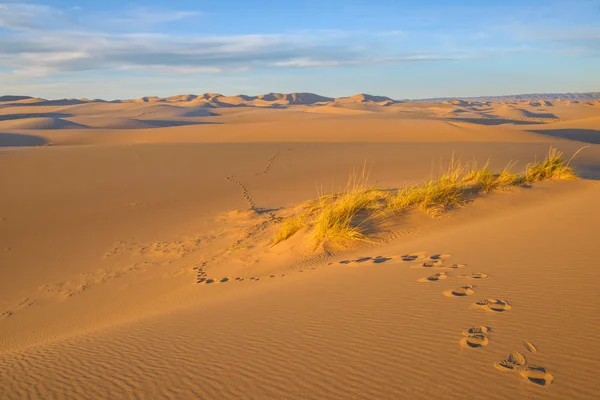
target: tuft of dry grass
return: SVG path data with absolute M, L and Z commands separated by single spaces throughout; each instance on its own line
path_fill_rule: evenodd
M 569 162 L 565 162 L 562 157 L 563 153 L 557 149 L 551 147 L 545 159 L 541 161 L 535 161 L 527 165 L 524 178 L 525 182 L 531 183 L 548 179 L 564 180 L 577 179 L 577 176 L 572 168 L 569 164 L 572 159 L 581 149 L 573 156 Z
M 436 215 L 452 205 L 461 205 L 464 201 L 460 184 L 462 177 L 466 168 L 464 164 L 457 162 L 452 158 L 447 168 L 442 170 L 439 177 L 431 179 L 424 184 L 408 186 L 398 190 L 397 194 L 390 203 L 389 206 L 392 211 L 401 211 L 411 206 L 416 205 L 429 214 Z
M 489 168 L 489 160 L 479 169 L 475 163 L 459 163 L 452 157 L 446 168 L 442 168 L 437 176 L 422 184 L 412 185 L 393 191 L 384 191 L 368 186 L 364 167 L 361 174 L 352 173 L 345 188 L 340 193 L 319 196 L 316 200 L 309 201 L 302 206 L 303 212 L 284 221 L 274 238 L 274 244 L 284 241 L 304 227 L 310 228 L 310 239 L 315 250 L 324 242 L 333 243 L 345 243 L 353 241 L 371 241 L 367 234 L 367 229 L 371 222 L 377 223 L 385 217 L 413 207 L 418 208 L 431 215 L 436 216 L 453 207 L 463 205 L 471 198 L 479 193 L 483 193 L 547 179 L 576 179 L 577 177 L 569 162 L 584 148 L 577 151 L 568 162 L 563 161 L 561 152 L 551 147 L 544 161 L 529 163 L 522 174 L 511 172 L 517 162 L 511 162 L 499 173 L 493 173 Z
M 291 217 L 285 219 L 281 224 L 280 229 L 276 233 L 273 239 L 273 245 L 275 245 L 290 238 L 298 231 L 306 226 L 305 221 L 307 215 L 302 214 L 298 214 Z
M 367 241 L 364 224 L 367 218 L 360 219 L 359 213 L 368 214 L 377 208 L 377 204 L 383 196 L 382 192 L 367 186 L 367 178 L 364 168 L 361 175 L 352 173 L 343 191 L 335 196 L 321 196 L 319 204 L 315 207 L 316 213 L 312 226 L 311 240 L 315 249 L 326 240 L 331 243 L 353 241 Z
M 516 165 L 516 162 L 510 162 L 503 170 L 500 174 L 496 176 L 496 180 L 497 188 L 505 189 L 511 186 L 522 185 L 524 182 L 524 176 L 511 172 L 512 168 Z
M 497 188 L 498 184 L 496 177 L 489 169 L 490 161 L 489 159 L 482 168 L 477 168 L 476 163 L 473 163 L 471 168 L 462 179 L 461 182 L 475 192 L 483 192 L 485 193 L 490 192 Z

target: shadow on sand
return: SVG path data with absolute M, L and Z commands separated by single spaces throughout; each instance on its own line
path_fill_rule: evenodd
M 47 140 L 41 137 L 32 135 L 22 134 L 0 133 L 0 147 L 25 147 L 46 145 L 48 142 Z
M 532 125 L 545 124 L 545 122 L 537 121 L 529 121 L 515 120 L 496 118 L 451 118 L 446 121 L 455 121 L 466 122 L 475 124 L 491 126 L 492 125 L 510 124 L 521 125 Z
M 583 142 L 591 144 L 600 144 L 600 130 L 588 129 L 553 129 L 549 130 L 529 130 L 529 132 L 532 132 L 550 136 L 555 137 L 572 140 Z
M 34 118 L 65 118 L 74 116 L 70 114 L 58 113 L 29 113 L 25 114 L 14 114 L 0 115 L 0 121 L 5 121 L 25 119 Z
M 140 119 L 136 121 L 149 125 L 154 128 L 160 128 L 181 126 L 194 125 L 205 125 L 224 124 L 221 122 L 193 121 L 169 120 L 142 120 Z

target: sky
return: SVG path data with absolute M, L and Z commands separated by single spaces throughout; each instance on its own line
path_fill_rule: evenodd
M 600 91 L 600 0 L 512 0 L 496 1 L 446 0 L 416 1 L 390 0 L 212 0 L 144 1 L 0 0 L 0 94 L 27 95 L 48 98 L 101 98 L 106 100 L 209 92 L 253 95 L 272 92 L 310 92 L 336 97 L 364 93 L 389 96 L 396 99 L 542 93 Z

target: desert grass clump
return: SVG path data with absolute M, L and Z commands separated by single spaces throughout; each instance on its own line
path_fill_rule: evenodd
M 442 168 L 437 176 L 433 176 L 425 183 L 406 186 L 397 190 L 381 190 L 368 186 L 364 167 L 362 174 L 351 174 L 346 187 L 339 193 L 321 195 L 316 199 L 302 204 L 300 213 L 284 220 L 274 239 L 274 244 L 286 240 L 304 227 L 308 227 L 314 251 L 325 242 L 332 244 L 344 244 L 354 241 L 373 241 L 371 229 L 388 217 L 411 208 L 418 208 L 431 215 L 436 216 L 455 206 L 462 206 L 478 194 L 548 179 L 576 179 L 577 177 L 569 162 L 584 148 L 578 150 L 567 163 L 562 158 L 562 153 L 551 147 L 544 161 L 529 163 L 522 174 L 511 172 L 517 162 L 511 162 L 499 173 L 492 173 L 489 160 L 480 169 L 474 162 L 468 163 L 456 162 L 453 156 L 446 168 Z
M 524 182 L 524 176 L 518 174 L 511 171 L 516 164 L 516 162 L 510 162 L 502 171 L 501 173 L 496 176 L 496 187 L 498 188 L 505 189 L 511 186 L 522 185 Z
M 465 188 L 477 193 L 478 192 L 482 192 L 486 193 L 494 190 L 498 187 L 499 183 L 497 180 L 497 176 L 493 174 L 489 168 L 490 160 L 488 160 L 483 167 L 479 168 L 474 162 L 461 180 L 461 182 Z
M 431 215 L 437 215 L 444 211 L 450 207 L 463 204 L 465 200 L 463 191 L 455 180 L 444 177 L 436 180 L 432 180 L 425 185 L 425 196 L 423 200 L 420 204 L 421 209 Z
M 524 178 L 525 182 L 531 183 L 547 179 L 564 180 L 577 179 L 577 176 L 570 164 L 571 161 L 576 154 L 584 148 L 579 149 L 567 163 L 562 157 L 563 153 L 556 149 L 551 147 L 545 159 L 541 161 L 535 161 L 527 165 Z
M 464 203 L 464 198 L 461 187 L 461 181 L 465 168 L 463 164 L 459 163 L 452 159 L 447 169 L 441 171 L 440 175 L 436 178 L 432 178 L 424 184 L 408 186 L 398 190 L 396 197 L 390 203 L 390 208 L 395 211 L 401 211 L 411 206 L 416 205 L 429 214 L 436 215 L 451 206 Z
M 367 177 L 363 168 L 362 175 L 352 174 L 346 186 L 342 192 L 333 197 L 321 196 L 319 205 L 314 207 L 316 211 L 312 226 L 311 238 L 315 249 L 322 243 L 326 241 L 331 243 L 353 241 L 368 241 L 365 233 L 366 229 L 365 223 L 370 219 L 379 202 L 387 197 L 385 193 L 367 186 Z
M 298 231 L 306 226 L 305 220 L 307 216 L 302 214 L 298 214 L 291 217 L 286 218 L 281 224 L 280 228 L 276 233 L 273 239 L 273 245 L 275 245 L 290 238 Z

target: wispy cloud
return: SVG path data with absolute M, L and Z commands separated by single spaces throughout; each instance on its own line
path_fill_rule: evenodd
M 181 10 L 161 10 L 145 8 L 135 8 L 130 10 L 124 15 L 115 17 L 108 20 L 109 23 L 119 23 L 139 25 L 152 25 L 177 21 L 189 18 L 201 16 L 203 14 L 197 11 Z
M 0 57 L 0 67 L 12 68 L 17 73 L 38 75 L 42 73 L 102 70 L 128 70 L 167 71 L 171 67 L 174 73 L 194 73 L 263 68 L 321 68 L 388 63 L 397 63 L 460 59 L 465 59 L 464 52 L 421 52 L 380 49 L 375 46 L 359 45 L 356 41 L 338 42 L 321 33 L 305 34 L 277 34 L 198 37 L 194 38 L 170 35 L 114 34 L 71 32 L 55 32 L 45 35 L 42 41 L 28 33 L 9 37 L 0 37 L 0 46 L 6 50 Z
M 49 21 L 59 20 L 64 18 L 64 14 L 60 11 L 54 8 L 44 5 L 25 3 L 14 3 L 0 3 L 0 28 L 4 28 L 16 30 L 26 30 L 41 29 L 48 26 Z
M 527 40 L 517 37 L 525 35 L 525 29 L 519 32 L 512 43 L 493 44 L 494 32 L 482 31 L 478 26 L 470 33 L 453 36 L 443 32 L 418 32 L 402 31 L 352 32 L 335 30 L 307 31 L 292 33 L 222 35 L 207 36 L 196 34 L 154 34 L 148 27 L 193 18 L 202 18 L 202 13 L 196 11 L 138 8 L 100 19 L 96 16 L 85 14 L 85 9 L 62 10 L 43 5 L 20 2 L 0 3 L 0 27 L 9 32 L 0 36 L 0 69 L 14 75 L 27 76 L 43 76 L 66 72 L 91 71 L 144 71 L 151 74 L 171 75 L 213 73 L 273 68 L 329 68 L 384 64 L 416 63 L 496 57 L 515 52 L 540 52 L 544 46 L 535 46 L 536 43 L 550 44 L 552 50 L 575 54 L 593 53 L 591 46 L 597 44 L 600 31 L 593 27 L 572 33 L 549 35 L 528 35 Z M 126 25 L 130 30 L 116 33 L 105 27 Z M 462 44 L 465 39 L 475 41 L 469 46 Z M 547 45 L 542 51 L 550 51 Z

